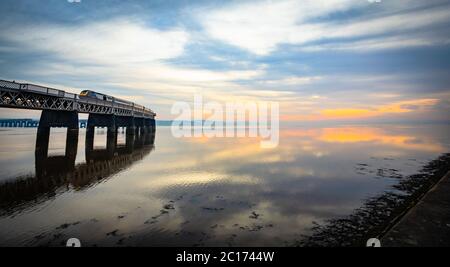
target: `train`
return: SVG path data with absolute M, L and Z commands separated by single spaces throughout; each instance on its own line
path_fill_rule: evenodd
M 130 106 L 135 110 L 140 110 L 147 111 L 152 113 L 154 112 L 150 110 L 145 108 L 145 107 L 129 101 L 117 98 L 107 95 L 99 93 L 94 91 L 88 90 L 83 90 L 80 94 L 80 99 L 86 98 L 87 99 L 93 99 L 110 102 L 125 105 Z
M 128 105 L 134 106 L 135 104 L 132 102 L 124 100 L 107 95 L 96 92 L 89 90 L 84 90 L 80 93 L 80 97 L 81 99 L 84 98 L 95 99 L 104 101 L 111 102 Z

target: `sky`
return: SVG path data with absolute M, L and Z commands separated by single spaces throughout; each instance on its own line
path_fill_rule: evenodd
M 176 116 L 169 111 L 176 101 L 193 102 L 195 94 L 202 94 L 204 101 L 220 102 L 273 101 L 279 102 L 281 119 L 287 121 L 332 121 L 336 120 L 393 121 L 449 121 L 450 110 L 450 0 L 383 0 L 379 1 L 363 0 L 196 1 L 82 0 L 78 3 L 66 0 L 1 0 L 0 5 L 0 79 L 12 80 L 40 84 L 78 93 L 82 90 L 89 89 L 131 100 L 151 108 L 158 114 L 158 119 L 172 119 Z M 32 117 L 39 113 L 1 109 L 0 117 Z

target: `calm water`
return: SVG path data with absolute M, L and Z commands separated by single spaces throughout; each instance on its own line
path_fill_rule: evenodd
M 43 161 L 35 156 L 36 129 L 0 129 L 0 245 L 62 245 L 69 237 L 77 237 L 86 245 L 113 246 L 117 245 L 184 246 L 280 246 L 292 244 L 304 234 L 308 234 L 313 221 L 318 222 L 347 215 L 360 206 L 364 200 L 385 190 L 404 176 L 417 172 L 425 163 L 450 150 L 449 125 L 401 126 L 397 125 L 360 126 L 300 127 L 281 128 L 279 148 L 268 150 L 261 149 L 257 138 L 210 139 L 202 138 L 176 139 L 172 137 L 169 127 L 158 127 L 154 143 L 114 152 L 111 158 L 100 151 L 105 145 L 106 133 L 99 131 L 95 137 L 96 154 L 85 154 L 85 131 L 80 130 L 76 158 L 68 165 L 60 155 L 64 154 L 66 134 L 61 130 L 52 132 L 49 150 L 50 161 Z M 125 140 L 124 135 L 118 135 L 119 143 Z

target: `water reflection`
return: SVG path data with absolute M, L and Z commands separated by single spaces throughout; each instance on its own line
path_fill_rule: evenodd
M 68 130 L 66 136 L 65 151 L 64 155 L 60 156 L 49 156 L 48 151 L 49 151 L 50 131 L 50 127 L 45 129 L 39 129 L 37 133 L 36 142 L 35 155 L 35 159 L 36 177 L 39 181 L 48 177 L 55 177 L 64 176 L 66 173 L 71 172 L 75 169 L 75 163 L 77 152 L 78 138 L 79 134 L 78 130 Z
M 345 217 L 361 206 L 368 197 L 376 196 L 420 169 L 429 161 L 450 150 L 449 125 L 418 126 L 385 125 L 314 127 L 299 126 L 281 129 L 279 147 L 270 150 L 262 149 L 257 138 L 185 138 L 179 139 L 172 137 L 169 126 L 157 128 L 158 149 L 131 166 L 116 164 L 117 170 L 109 170 L 112 161 L 135 151 L 146 151 L 146 139 L 132 140 L 112 150 L 107 146 L 100 150 L 88 140 L 78 144 L 78 150 L 87 153 L 77 153 L 74 168 L 70 173 L 87 172 L 90 164 L 97 172 L 84 181 L 64 172 L 51 179 L 47 178 L 48 184 L 57 184 L 56 188 L 33 179 L 20 179 L 27 182 L 22 185 L 18 179 L 5 182 L 1 191 L 2 201 L 10 209 L 0 217 L 0 244 L 25 245 L 59 245 L 69 238 L 76 236 L 86 245 L 165 246 L 273 246 L 293 244 L 310 231 L 313 221 L 321 223 L 333 218 Z M 34 133 L 0 132 L 0 142 L 5 145 L 0 148 L 0 179 L 4 180 L 30 171 L 28 166 L 35 160 L 29 158 L 30 150 L 24 145 L 34 141 Z M 3 197 L 17 189 L 6 189 L 5 184 L 21 187 L 22 196 Z M 65 141 L 60 134 L 56 139 L 58 148 L 63 147 Z M 35 195 L 30 188 L 48 188 Z M 27 183 L 36 183 L 36 187 L 26 187 Z M 96 162 L 105 167 L 95 166 Z M 18 152 L 12 155 L 15 148 Z
M 94 186 L 122 170 L 129 168 L 136 162 L 141 160 L 154 149 L 155 132 L 151 131 L 141 135 L 128 135 L 125 146 L 117 146 L 117 134 L 107 134 L 107 149 L 94 149 L 94 134 L 86 136 L 86 163 L 75 164 L 78 144 L 78 131 L 67 131 L 65 155 L 56 156 L 48 156 L 50 131 L 38 131 L 36 139 L 35 154 L 35 176 L 21 177 L 13 181 L 0 184 L 0 216 L 10 215 L 33 207 L 69 190 L 81 191 L 86 188 Z

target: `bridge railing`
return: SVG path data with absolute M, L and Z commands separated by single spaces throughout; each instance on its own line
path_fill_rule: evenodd
M 0 87 L 8 88 L 11 89 L 15 89 L 19 90 L 20 88 L 20 84 L 7 81 L 1 80 L 0 81 Z

